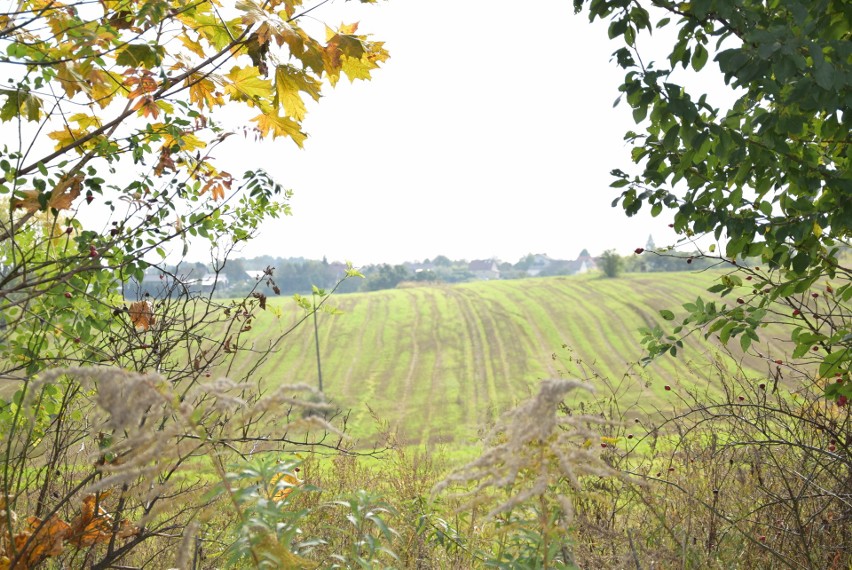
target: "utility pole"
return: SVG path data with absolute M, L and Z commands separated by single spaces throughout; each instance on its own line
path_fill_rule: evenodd
M 321 367 L 320 350 L 318 332 L 316 301 L 316 294 L 312 292 L 313 310 L 313 318 L 315 333 L 315 340 L 317 364 L 319 387 L 319 391 L 323 393 L 323 383 Z

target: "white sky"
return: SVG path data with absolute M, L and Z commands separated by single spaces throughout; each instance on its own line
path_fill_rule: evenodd
M 676 241 L 665 213 L 655 220 L 647 214 L 628 219 L 620 209 L 609 206 L 619 191 L 609 188 L 611 168 L 630 169 L 629 148 L 622 140 L 624 132 L 634 127 L 628 106 L 612 107 L 623 72 L 609 58 L 619 44 L 608 40 L 604 23 L 589 24 L 587 14 L 574 15 L 570 0 L 397 0 L 373 5 L 336 1 L 315 12 L 331 24 L 361 20 L 359 31 L 384 41 L 392 56 L 368 83 L 342 81 L 310 111 L 304 125 L 310 136 L 303 151 L 286 139 L 255 144 L 233 137 L 213 155 L 234 174 L 261 166 L 294 193 L 293 215 L 265 224 L 258 238 L 238 253 L 245 258 L 263 254 L 352 261 L 355 265 L 420 260 L 442 254 L 454 259 L 496 258 L 513 263 L 530 251 L 573 260 L 584 247 L 594 255 L 612 247 L 625 254 L 644 244 L 651 233 L 659 247 Z

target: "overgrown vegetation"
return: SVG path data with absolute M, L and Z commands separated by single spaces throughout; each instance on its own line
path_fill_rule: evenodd
M 847 568 L 852 562 L 852 470 L 848 397 L 852 395 L 849 236 L 852 211 L 848 156 L 850 60 L 848 9 L 838 0 L 731 1 L 597 0 L 587 3 L 591 19 L 608 18 L 610 37 L 625 42 L 614 58 L 628 72 L 621 88 L 642 133 L 628 133 L 640 174 L 615 173 L 625 212 L 674 210 L 674 229 L 688 241 L 709 232 L 722 242 L 700 254 L 728 265 L 710 291 L 736 301 L 697 299 L 682 306 L 687 314 L 669 333 L 651 323 L 643 336 L 649 359 L 685 348 L 684 337 L 697 333 L 726 345 L 732 339 L 767 366 L 766 373 L 741 366 L 729 351 L 702 365 L 713 371 L 712 386 L 670 381 L 660 388 L 666 406 L 644 409 L 628 397 L 621 371 L 600 372 L 588 355 L 554 353 L 551 378 L 534 384 L 528 398 L 504 412 L 489 409 L 478 457 L 449 465 L 435 448 L 416 453 L 383 418 L 371 450 L 348 438 L 353 417 L 304 383 L 272 386 L 259 372 L 297 324 L 329 306 L 325 289 L 296 299 L 303 313 L 263 345 L 249 341 L 260 314 L 274 309 L 267 296 L 281 291 L 269 267 L 240 300 L 218 301 L 190 286 L 163 263 L 167 247 L 200 237 L 222 252 L 213 269 L 214 281 L 224 274 L 230 247 L 253 237 L 262 219 L 288 214 L 286 190 L 259 169 L 237 177 L 216 167 L 210 153 L 236 131 L 216 122 L 217 110 L 228 102 L 255 114 L 241 134 L 303 141 L 304 96 L 317 101 L 324 83 L 367 78 L 388 57 L 381 43 L 357 33 L 357 24 L 328 28 L 321 42 L 300 26 L 328 3 L 242 1 L 232 6 L 147 0 L 68 4 L 23 0 L 0 16 L 5 78 L 0 119 L 6 124 L 1 158 L 3 206 L 0 224 L 0 569 L 152 567 L 156 568 L 479 567 L 520 568 L 625 567 L 732 567 Z M 723 111 L 679 83 L 678 66 L 700 72 L 712 57 L 739 99 Z M 674 17 L 679 34 L 665 62 L 647 62 L 637 48 L 639 34 L 671 25 Z M 794 347 L 784 356 L 763 352 L 755 342 L 769 323 L 788 331 Z M 154 295 L 128 286 L 156 266 L 163 285 Z M 398 268 L 378 268 L 374 288 L 401 280 Z M 482 359 L 488 344 L 472 333 L 469 356 Z M 493 378 L 509 383 L 510 356 Z M 543 301 L 525 315 L 532 324 L 548 305 Z M 477 396 L 494 402 L 496 379 Z M 761 265 L 744 267 L 739 260 L 757 256 Z M 675 321 L 675 311 L 663 308 L 660 317 Z

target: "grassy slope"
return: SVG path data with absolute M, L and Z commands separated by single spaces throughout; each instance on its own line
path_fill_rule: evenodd
M 702 294 L 714 276 L 710 274 L 675 273 L 671 274 L 637 274 L 609 280 L 588 276 L 471 283 L 457 286 L 425 286 L 334 297 L 332 302 L 345 312 L 341 315 L 319 314 L 320 341 L 325 392 L 340 406 L 351 409 L 355 435 L 365 435 L 376 430 L 367 406 L 381 418 L 399 427 L 409 442 L 468 441 L 477 429 L 511 404 L 526 397 L 539 379 L 561 374 L 584 377 L 601 387 L 600 375 L 616 385 L 622 407 L 670 407 L 682 389 L 712 390 L 714 369 L 708 363 L 709 346 L 695 342 L 685 358 L 661 360 L 644 369 L 634 364 L 642 355 L 637 328 L 659 322 L 658 309 L 676 308 Z M 273 385 L 302 382 L 315 384 L 317 377 L 312 321 L 308 320 L 280 342 L 278 351 L 256 372 Z M 292 300 L 275 301 L 282 314 L 277 320 L 268 314 L 254 325 L 256 347 L 265 347 L 303 315 Z M 765 377 L 766 365 L 757 360 L 745 361 L 758 377 Z M 667 383 L 675 388 L 671 393 L 664 390 Z

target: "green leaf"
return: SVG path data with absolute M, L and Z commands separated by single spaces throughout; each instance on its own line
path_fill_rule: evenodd
M 670 321 L 674 320 L 675 316 L 673 312 L 669 310 L 663 310 L 659 311 L 661 316 L 664 320 Z
M 691 62 L 692 67 L 696 72 L 701 70 L 705 65 L 707 61 L 708 57 L 708 53 L 706 49 L 703 45 L 699 44 L 695 46 L 693 52 Z

